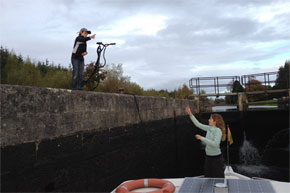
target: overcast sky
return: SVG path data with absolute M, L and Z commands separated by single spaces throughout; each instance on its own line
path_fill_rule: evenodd
M 69 66 L 73 44 L 78 31 L 84 26 L 96 34 L 96 39 L 88 42 L 88 54 L 85 59 L 86 63 L 96 60 L 96 42 L 101 41 L 106 43 L 117 42 L 116 46 L 107 48 L 106 57 L 108 63 L 123 64 L 124 74 L 130 76 L 132 81 L 147 89 L 176 89 L 193 77 L 216 76 L 229 76 L 250 74 L 275 71 L 284 64 L 286 59 L 290 59 L 290 0 L 284 0 L 139 0 L 0 0 L 0 45 L 12 49 L 18 54 L 29 57 L 37 61 L 43 61 L 47 58 L 51 62 L 67 67 Z

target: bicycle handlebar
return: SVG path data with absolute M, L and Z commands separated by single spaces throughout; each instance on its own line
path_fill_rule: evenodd
M 97 42 L 96 44 L 101 45 L 105 47 L 112 45 L 116 45 L 116 43 L 111 43 L 105 44 L 101 42 Z

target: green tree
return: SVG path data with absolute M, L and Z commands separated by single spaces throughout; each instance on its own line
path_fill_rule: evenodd
M 162 98 L 163 97 L 169 98 L 170 96 L 168 90 L 161 89 L 160 91 L 159 89 L 159 94 Z
M 95 87 L 95 91 L 104 92 L 115 93 L 119 93 L 119 89 L 124 89 L 124 93 L 126 94 L 143 95 L 144 93 L 144 89 L 138 85 L 139 84 L 130 81 L 130 77 L 129 76 L 125 76 L 123 75 L 123 71 L 122 64 L 114 65 L 116 64 L 110 64 L 112 65 L 107 65 L 104 70 L 100 70 L 95 72 L 91 78 L 86 84 L 84 87 L 85 90 L 91 90 Z M 94 63 L 90 63 L 86 68 L 84 78 L 85 76 L 85 80 L 88 80 L 91 75 L 94 71 Z
M 18 59 L 16 55 L 10 55 L 8 58 L 7 63 L 5 66 L 4 71 L 6 79 L 3 83 L 8 84 L 20 85 L 35 86 L 40 86 L 41 84 L 41 80 L 40 73 L 30 61 L 28 58 L 24 63 L 21 63 Z
M 123 73 L 122 64 L 118 64 L 118 65 L 113 64 L 111 65 L 107 65 L 105 69 L 105 70 L 107 73 L 106 77 L 96 90 L 98 91 L 114 93 L 119 93 L 119 89 L 124 87 L 126 83 L 130 82 L 130 77 L 128 76 L 124 76 Z
M 168 98 L 169 96 L 169 94 L 167 90 L 162 90 L 158 91 L 154 89 L 151 89 L 144 91 L 144 95 L 147 96 L 163 97 L 164 97 Z
M 198 99 L 202 102 L 209 102 L 209 98 L 205 96 L 202 96 Z M 201 94 L 206 94 L 206 91 L 205 90 L 201 90 L 200 93 Z
M 189 89 L 186 84 L 183 84 L 183 86 L 178 88 L 175 92 L 175 94 L 176 98 L 183 99 L 188 99 L 190 95 L 193 95 L 193 89 Z
M 217 98 L 214 100 L 215 104 L 224 104 L 225 103 L 225 99 L 221 98 Z
M 24 61 L 22 55 L 16 55 L 12 50 L 11 52 L 1 47 L 0 51 L 1 73 L 1 84 L 9 84 L 31 86 L 35 86 L 57 88 L 70 88 L 71 80 L 71 71 L 64 68 L 57 67 L 52 64 L 49 64 L 48 60 L 46 60 L 46 64 L 43 62 L 37 62 L 37 65 L 31 61 L 29 57 Z
M 277 78 L 275 82 L 275 84 L 272 89 L 289 89 L 290 81 L 289 77 L 290 71 L 289 67 L 290 63 L 290 60 L 286 60 L 284 66 L 281 66 L 278 71 Z M 274 98 L 280 98 L 288 95 L 286 91 L 285 93 L 271 93 L 269 98 L 273 99 Z
M 8 50 L 5 47 L 4 49 L 1 45 L 0 50 L 0 57 L 1 73 L 1 83 L 3 84 L 7 83 L 6 79 L 5 66 L 6 66 L 9 54 Z
M 47 72 L 48 74 L 49 68 L 50 67 L 44 64 L 46 63 L 42 62 L 38 62 L 37 64 L 37 68 L 40 70 L 41 74 L 41 75 L 43 78 L 46 74 Z
M 289 79 L 290 81 L 289 77 L 290 71 L 289 67 L 290 63 L 290 60 L 286 60 L 284 67 L 282 66 L 280 67 L 278 72 L 277 79 L 276 79 L 274 88 L 277 89 L 289 89 Z
M 105 78 L 104 76 L 104 78 L 100 78 L 99 73 L 100 72 L 95 71 L 94 64 L 94 62 L 92 62 L 87 65 L 86 66 L 84 73 L 84 77 L 85 83 L 83 87 L 84 90 L 91 90 L 89 91 L 93 90 L 99 86 L 99 82 Z M 98 73 L 98 77 L 97 75 Z M 97 80 L 98 79 L 100 80 Z
M 144 95 L 144 89 L 136 83 L 132 82 L 128 82 L 123 85 L 124 93 L 127 94 L 140 95 Z
M 263 91 L 265 90 L 265 86 L 259 81 L 255 79 L 250 79 L 252 80 L 249 80 L 245 88 L 245 89 L 247 92 L 256 91 Z M 250 103 L 251 102 L 265 100 L 267 99 L 267 97 L 264 93 L 262 94 L 256 94 L 248 95 L 248 99 Z
M 240 82 L 236 80 L 237 81 L 233 81 L 235 82 L 229 84 L 228 89 L 230 89 L 230 92 L 235 93 L 240 92 L 244 92 L 245 89 L 243 87 L 240 83 Z M 237 101 L 238 97 L 236 96 L 226 96 L 225 98 L 225 102 L 228 104 L 237 104 Z
M 261 91 L 265 90 L 265 86 L 264 85 L 263 86 L 261 82 L 255 79 L 250 79 L 252 80 L 249 80 L 247 84 L 245 89 L 247 92 L 256 91 Z
M 71 88 L 72 72 L 70 71 L 52 70 L 50 70 L 50 71 L 46 73 L 45 78 L 44 76 L 43 81 L 41 85 L 41 86 L 45 87 L 54 88 L 60 88 L 69 89 Z

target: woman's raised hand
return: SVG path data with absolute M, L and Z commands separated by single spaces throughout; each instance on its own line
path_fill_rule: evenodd
M 188 115 L 192 115 L 192 113 L 189 106 L 188 105 L 185 109 L 185 110 Z

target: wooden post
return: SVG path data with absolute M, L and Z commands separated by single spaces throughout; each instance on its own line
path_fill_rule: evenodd
M 238 110 L 241 111 L 246 111 L 248 107 L 248 102 L 247 95 L 244 93 L 238 93 Z
M 200 97 L 199 96 L 195 96 L 194 99 L 195 100 L 197 101 L 197 112 L 200 113 Z

